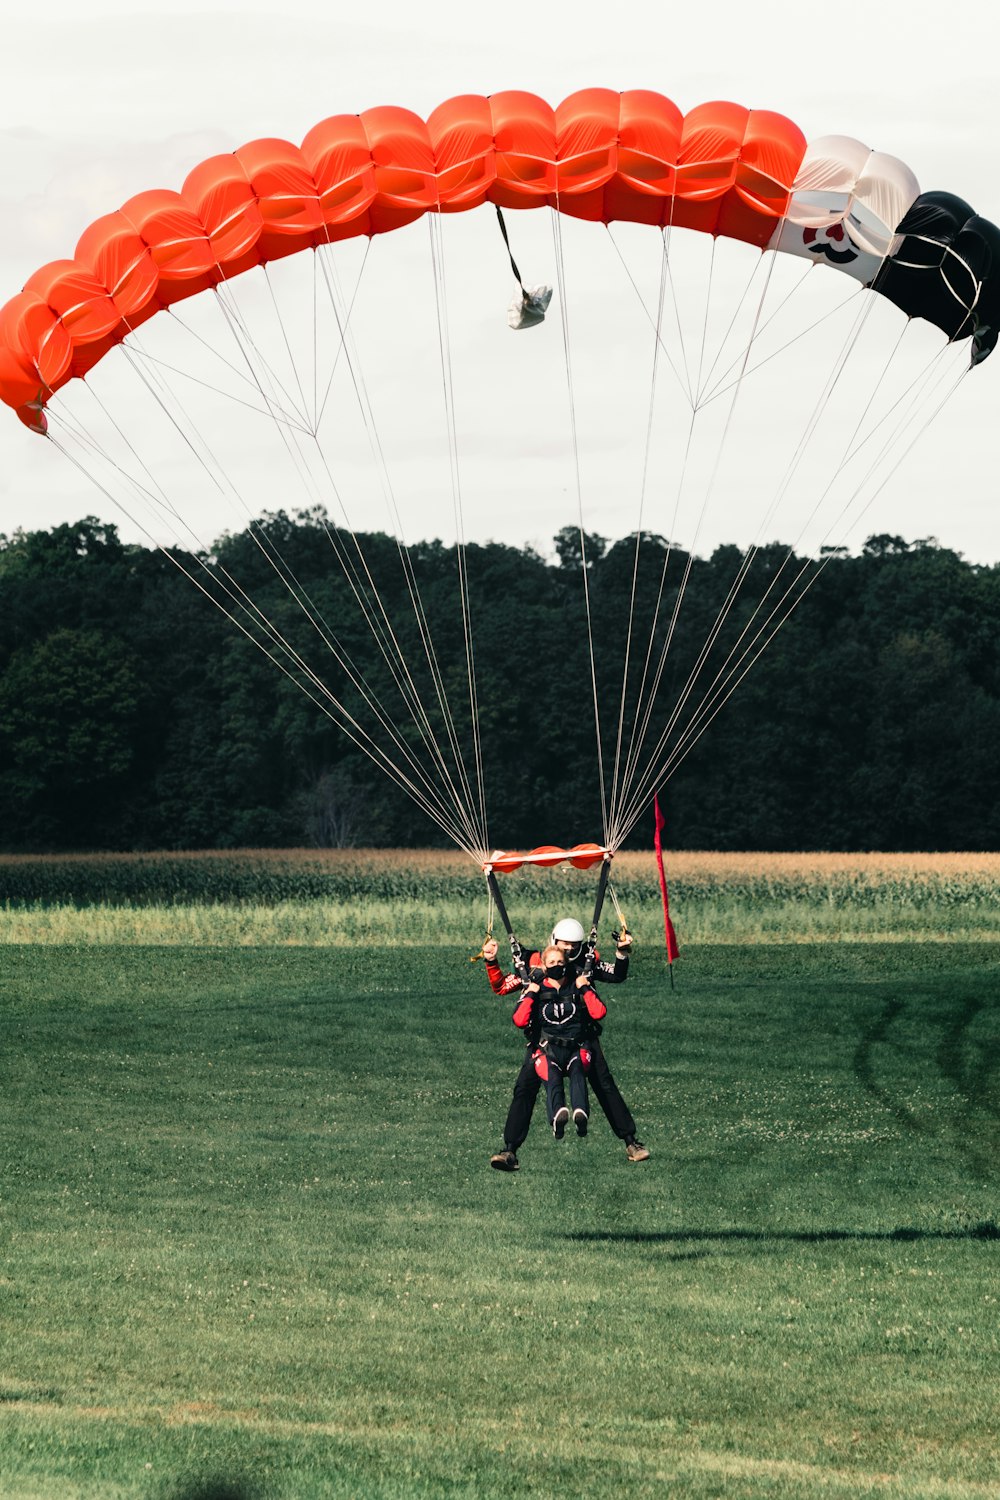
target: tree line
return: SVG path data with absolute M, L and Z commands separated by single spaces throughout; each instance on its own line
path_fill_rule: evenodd
M 467 741 L 469 623 L 491 837 L 508 848 L 600 838 L 602 812 L 593 715 L 598 698 L 606 775 L 635 715 L 642 668 L 657 691 L 650 723 L 654 739 L 711 643 L 701 684 L 756 637 L 769 598 L 786 598 L 786 621 L 693 743 L 663 791 L 669 842 L 680 849 L 994 849 L 1000 845 L 1000 567 L 973 565 L 935 541 L 873 535 L 857 555 L 836 551 L 812 565 L 777 544 L 763 548 L 734 596 L 744 554 L 733 546 L 696 558 L 652 535 L 609 541 L 565 528 L 551 557 L 501 543 L 468 546 L 461 560 L 468 592 L 458 588 L 458 554 L 438 541 L 411 546 L 403 568 L 395 539 L 375 533 L 345 540 L 319 511 L 271 515 L 195 560 L 122 542 L 115 527 L 93 520 L 0 538 L 0 845 L 6 852 L 356 845 L 416 846 L 446 843 L 439 831 L 317 707 L 262 649 L 265 617 L 288 634 L 304 627 L 296 599 L 308 598 L 313 623 L 305 629 L 328 645 L 323 673 L 350 711 L 363 710 L 363 691 L 343 662 L 365 662 L 365 688 L 388 704 L 395 689 L 386 638 L 399 642 L 432 718 L 442 689 L 457 706 L 454 733 Z M 629 842 L 649 844 L 653 821 L 644 814 Z M 626 641 L 633 663 L 619 720 Z

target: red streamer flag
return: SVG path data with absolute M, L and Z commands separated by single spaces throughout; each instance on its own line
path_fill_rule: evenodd
M 666 944 L 668 963 L 672 966 L 679 955 L 679 948 L 674 927 L 670 915 L 668 889 L 664 869 L 662 846 L 662 832 L 665 824 L 658 801 L 658 796 L 654 794 L 655 829 L 654 844 L 663 906 Z

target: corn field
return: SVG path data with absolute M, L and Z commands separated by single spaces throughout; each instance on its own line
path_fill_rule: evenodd
M 343 946 L 364 943 L 454 943 L 475 951 L 486 932 L 490 913 L 483 874 L 463 854 L 444 851 L 347 850 L 343 851 L 246 850 L 229 852 L 0 857 L 0 942 Z M 671 909 L 681 943 L 861 941 L 997 941 L 1000 937 L 1000 858 L 999 854 L 732 854 L 668 852 L 665 858 Z M 589 927 L 597 873 L 560 866 L 553 869 L 523 868 L 500 882 L 515 929 L 528 940 L 540 940 L 558 915 L 575 914 Z M 600 934 L 606 944 L 620 912 L 643 944 L 662 942 L 662 912 L 653 854 L 629 852 L 616 856 Z

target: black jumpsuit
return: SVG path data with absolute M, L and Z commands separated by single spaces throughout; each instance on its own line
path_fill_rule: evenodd
M 616 1084 L 601 1047 L 598 1028 L 587 1040 L 592 1059 L 588 1079 L 590 1087 L 602 1109 L 614 1134 L 621 1140 L 629 1140 L 637 1134 L 637 1127 L 629 1109 Z M 541 1082 L 535 1070 L 532 1054 L 534 1044 L 529 1036 L 527 1053 L 515 1083 L 510 1107 L 504 1129 L 505 1146 L 516 1153 L 528 1135 L 533 1110 Z M 627 979 L 629 959 L 616 957 L 614 964 L 601 961 L 595 963 L 591 976 L 594 983 L 622 983 Z M 487 971 L 492 987 L 499 992 L 492 970 L 502 979 L 502 973 L 498 966 L 487 964 Z M 567 964 L 567 979 L 574 977 L 576 972 L 572 963 Z M 532 955 L 532 964 L 537 963 L 538 953 Z

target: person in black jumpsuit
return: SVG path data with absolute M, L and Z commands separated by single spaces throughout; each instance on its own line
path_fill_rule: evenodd
M 587 1043 L 593 1024 L 606 1016 L 606 1008 L 584 975 L 570 980 L 562 951 L 551 945 L 541 956 L 544 978 L 532 979 L 513 1015 L 514 1024 L 525 1031 L 534 1030 L 539 1036 L 538 1046 L 532 1055 L 536 1073 L 545 1081 L 548 1119 L 557 1140 L 563 1138 L 570 1114 L 565 1098 L 565 1084 L 568 1079 L 573 1120 L 579 1135 L 587 1135 L 589 1112 L 587 1072 L 590 1065 L 590 1053 Z
M 625 1144 L 627 1160 L 638 1162 L 648 1159 L 650 1152 L 638 1138 L 636 1124 L 608 1066 L 600 1040 L 599 1027 L 595 1027 L 588 1044 L 591 1053 L 590 1086 L 614 1133 Z M 528 1050 L 516 1080 L 505 1126 L 503 1148 L 491 1157 L 491 1165 L 499 1171 L 519 1171 L 517 1152 L 527 1137 L 540 1082 L 531 1056 L 537 1039 L 527 1034 Z M 596 958 L 591 974 L 593 980 L 602 984 L 623 982 L 627 979 L 631 936 L 623 932 L 617 948 L 614 964 Z M 496 962 L 498 945 L 491 939 L 483 947 L 488 979 L 495 993 L 511 996 L 523 988 L 523 981 L 515 974 L 505 975 Z M 568 969 L 575 971 L 582 954 L 582 945 L 556 939 L 556 943 L 566 955 Z M 535 967 L 540 956 L 536 951 L 531 957 L 530 966 Z

